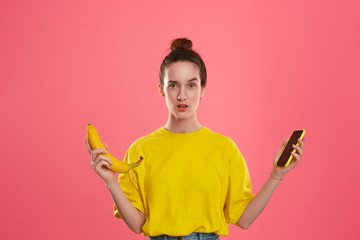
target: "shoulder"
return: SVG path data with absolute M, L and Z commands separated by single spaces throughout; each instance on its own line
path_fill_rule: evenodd
M 213 137 L 217 139 L 217 141 L 221 142 L 224 149 L 226 149 L 227 153 L 231 154 L 229 155 L 234 155 L 234 154 L 238 155 L 242 155 L 237 144 L 236 143 L 233 138 L 230 137 L 223 134 L 218 133 L 214 131 L 210 130 Z
M 161 136 L 159 129 L 158 129 L 154 131 L 137 139 L 130 145 L 129 149 L 137 149 L 142 145 L 152 142 L 155 140 L 159 139 Z
M 223 134 L 221 134 L 210 129 L 209 128 L 209 133 L 211 137 L 220 142 L 221 142 L 227 146 L 231 146 L 236 145 L 232 138 L 229 137 Z

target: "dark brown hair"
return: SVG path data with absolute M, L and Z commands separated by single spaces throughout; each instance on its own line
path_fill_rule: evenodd
M 205 65 L 202 59 L 199 55 L 198 53 L 193 50 L 192 49 L 192 41 L 186 38 L 178 38 L 173 40 L 172 39 L 171 48 L 170 46 L 171 51 L 164 59 L 160 67 L 160 71 L 159 75 L 160 83 L 163 87 L 164 83 L 164 74 L 166 67 L 172 63 L 179 61 L 187 61 L 195 63 L 199 68 L 200 71 L 201 87 L 205 87 L 206 85 L 207 79 L 207 75 Z

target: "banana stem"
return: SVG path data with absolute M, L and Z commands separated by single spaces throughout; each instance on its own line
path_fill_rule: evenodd
M 137 162 L 138 167 L 141 163 L 143 159 L 143 157 L 141 155 L 140 158 Z

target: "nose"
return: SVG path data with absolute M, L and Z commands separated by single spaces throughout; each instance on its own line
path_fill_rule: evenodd
M 185 92 L 185 89 L 184 91 L 181 87 L 181 89 L 178 96 L 178 100 L 183 101 L 187 99 Z

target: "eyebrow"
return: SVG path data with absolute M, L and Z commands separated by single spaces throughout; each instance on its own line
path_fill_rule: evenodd
M 172 80 L 167 81 L 170 83 L 176 83 L 179 81 Z M 194 80 L 198 81 L 198 79 L 197 78 L 193 78 L 187 81 L 189 82 Z

